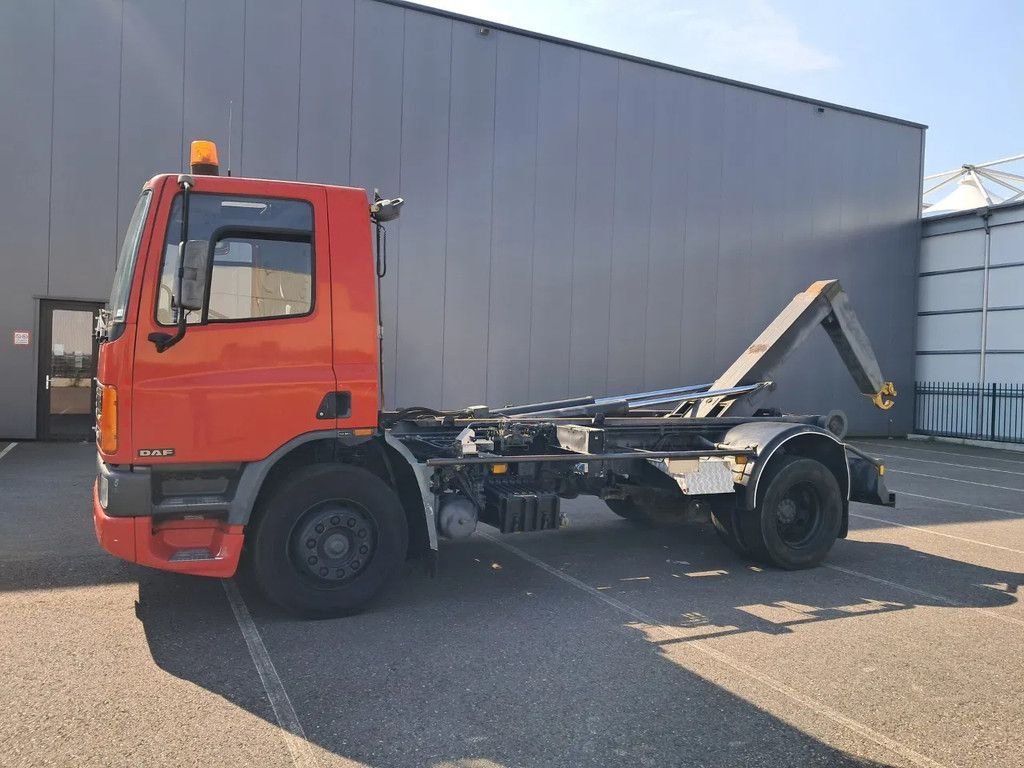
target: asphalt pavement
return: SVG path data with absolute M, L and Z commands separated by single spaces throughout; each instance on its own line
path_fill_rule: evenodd
M 837 544 L 823 568 L 790 573 L 753 565 L 726 550 L 708 527 L 640 528 L 620 519 L 595 499 L 565 502 L 569 526 L 558 532 L 502 536 L 488 528 L 464 543 L 442 543 L 439 576 L 429 579 L 415 564 L 374 608 L 354 618 L 299 621 L 264 603 L 243 577 L 227 582 L 170 575 L 120 562 L 97 548 L 89 508 L 95 456 L 91 445 L 20 443 L 0 457 L 0 766 L 333 766 L 498 768 L 554 766 L 1024 766 L 1021 688 L 1024 680 L 1024 454 L 904 440 L 864 440 L 855 444 L 885 460 L 896 509 L 853 504 L 850 538 Z

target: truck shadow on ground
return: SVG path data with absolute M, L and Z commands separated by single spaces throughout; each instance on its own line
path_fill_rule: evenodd
M 444 548 L 440 576 L 430 580 L 410 571 L 371 611 L 345 619 L 311 622 L 290 618 L 264 603 L 243 584 L 243 593 L 310 741 L 328 752 L 372 766 L 451 766 L 774 765 L 885 766 L 827 744 L 667 658 L 664 644 L 636 629 L 630 618 L 488 541 L 476 538 Z M 949 603 L 910 592 L 895 597 L 892 586 L 826 569 L 796 573 L 754 570 L 706 536 L 688 531 L 643 531 L 616 521 L 549 534 L 513 537 L 517 547 L 663 622 L 660 626 L 686 641 L 722 632 L 799 633 L 806 624 Z M 219 583 L 147 571 L 140 580 L 138 611 L 154 661 L 169 674 L 188 680 L 273 723 L 274 719 Z M 960 606 L 995 607 L 1012 603 L 1024 576 L 929 556 L 923 570 L 921 554 L 894 544 L 846 542 L 835 558 L 845 565 L 907 558 L 925 576 L 940 568 L 943 588 Z M 855 735 L 851 740 L 877 759 L 900 761 Z M 781 619 L 750 613 L 753 603 L 790 612 Z M 683 562 L 698 570 L 679 573 Z

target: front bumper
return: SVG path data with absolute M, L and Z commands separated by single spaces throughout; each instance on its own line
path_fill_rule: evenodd
M 141 483 L 134 481 L 123 482 L 124 476 L 136 474 L 110 468 L 100 461 L 98 476 L 93 488 L 93 521 L 98 542 L 103 549 L 120 558 L 153 568 L 180 573 L 225 578 L 234 575 L 237 569 L 244 540 L 244 526 L 230 524 L 215 518 L 153 518 L 148 491 L 148 473 L 144 473 L 146 494 L 142 495 Z

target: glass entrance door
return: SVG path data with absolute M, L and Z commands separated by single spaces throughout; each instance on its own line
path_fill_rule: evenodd
M 42 439 L 93 440 L 96 365 L 98 348 L 93 332 L 100 304 L 62 301 L 42 301 L 39 352 L 38 437 Z

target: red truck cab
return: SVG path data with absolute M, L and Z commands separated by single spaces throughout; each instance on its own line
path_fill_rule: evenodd
M 230 577 L 236 570 L 243 542 L 243 524 L 232 521 L 223 486 L 242 481 L 233 469 L 259 462 L 302 434 L 374 432 L 378 424 L 379 356 L 376 286 L 368 201 L 364 190 L 322 185 L 202 175 L 180 178 L 162 174 L 146 182 L 130 223 L 118 265 L 99 356 L 97 437 L 98 469 L 93 508 L 97 537 L 104 548 L 127 560 L 183 573 Z M 174 303 L 185 196 L 189 198 L 186 240 L 208 242 L 209 258 L 204 307 L 187 312 L 184 342 L 169 350 L 160 346 L 175 334 L 179 311 Z M 174 477 L 161 475 L 162 467 L 175 467 Z M 170 514 L 178 503 L 182 515 Z

